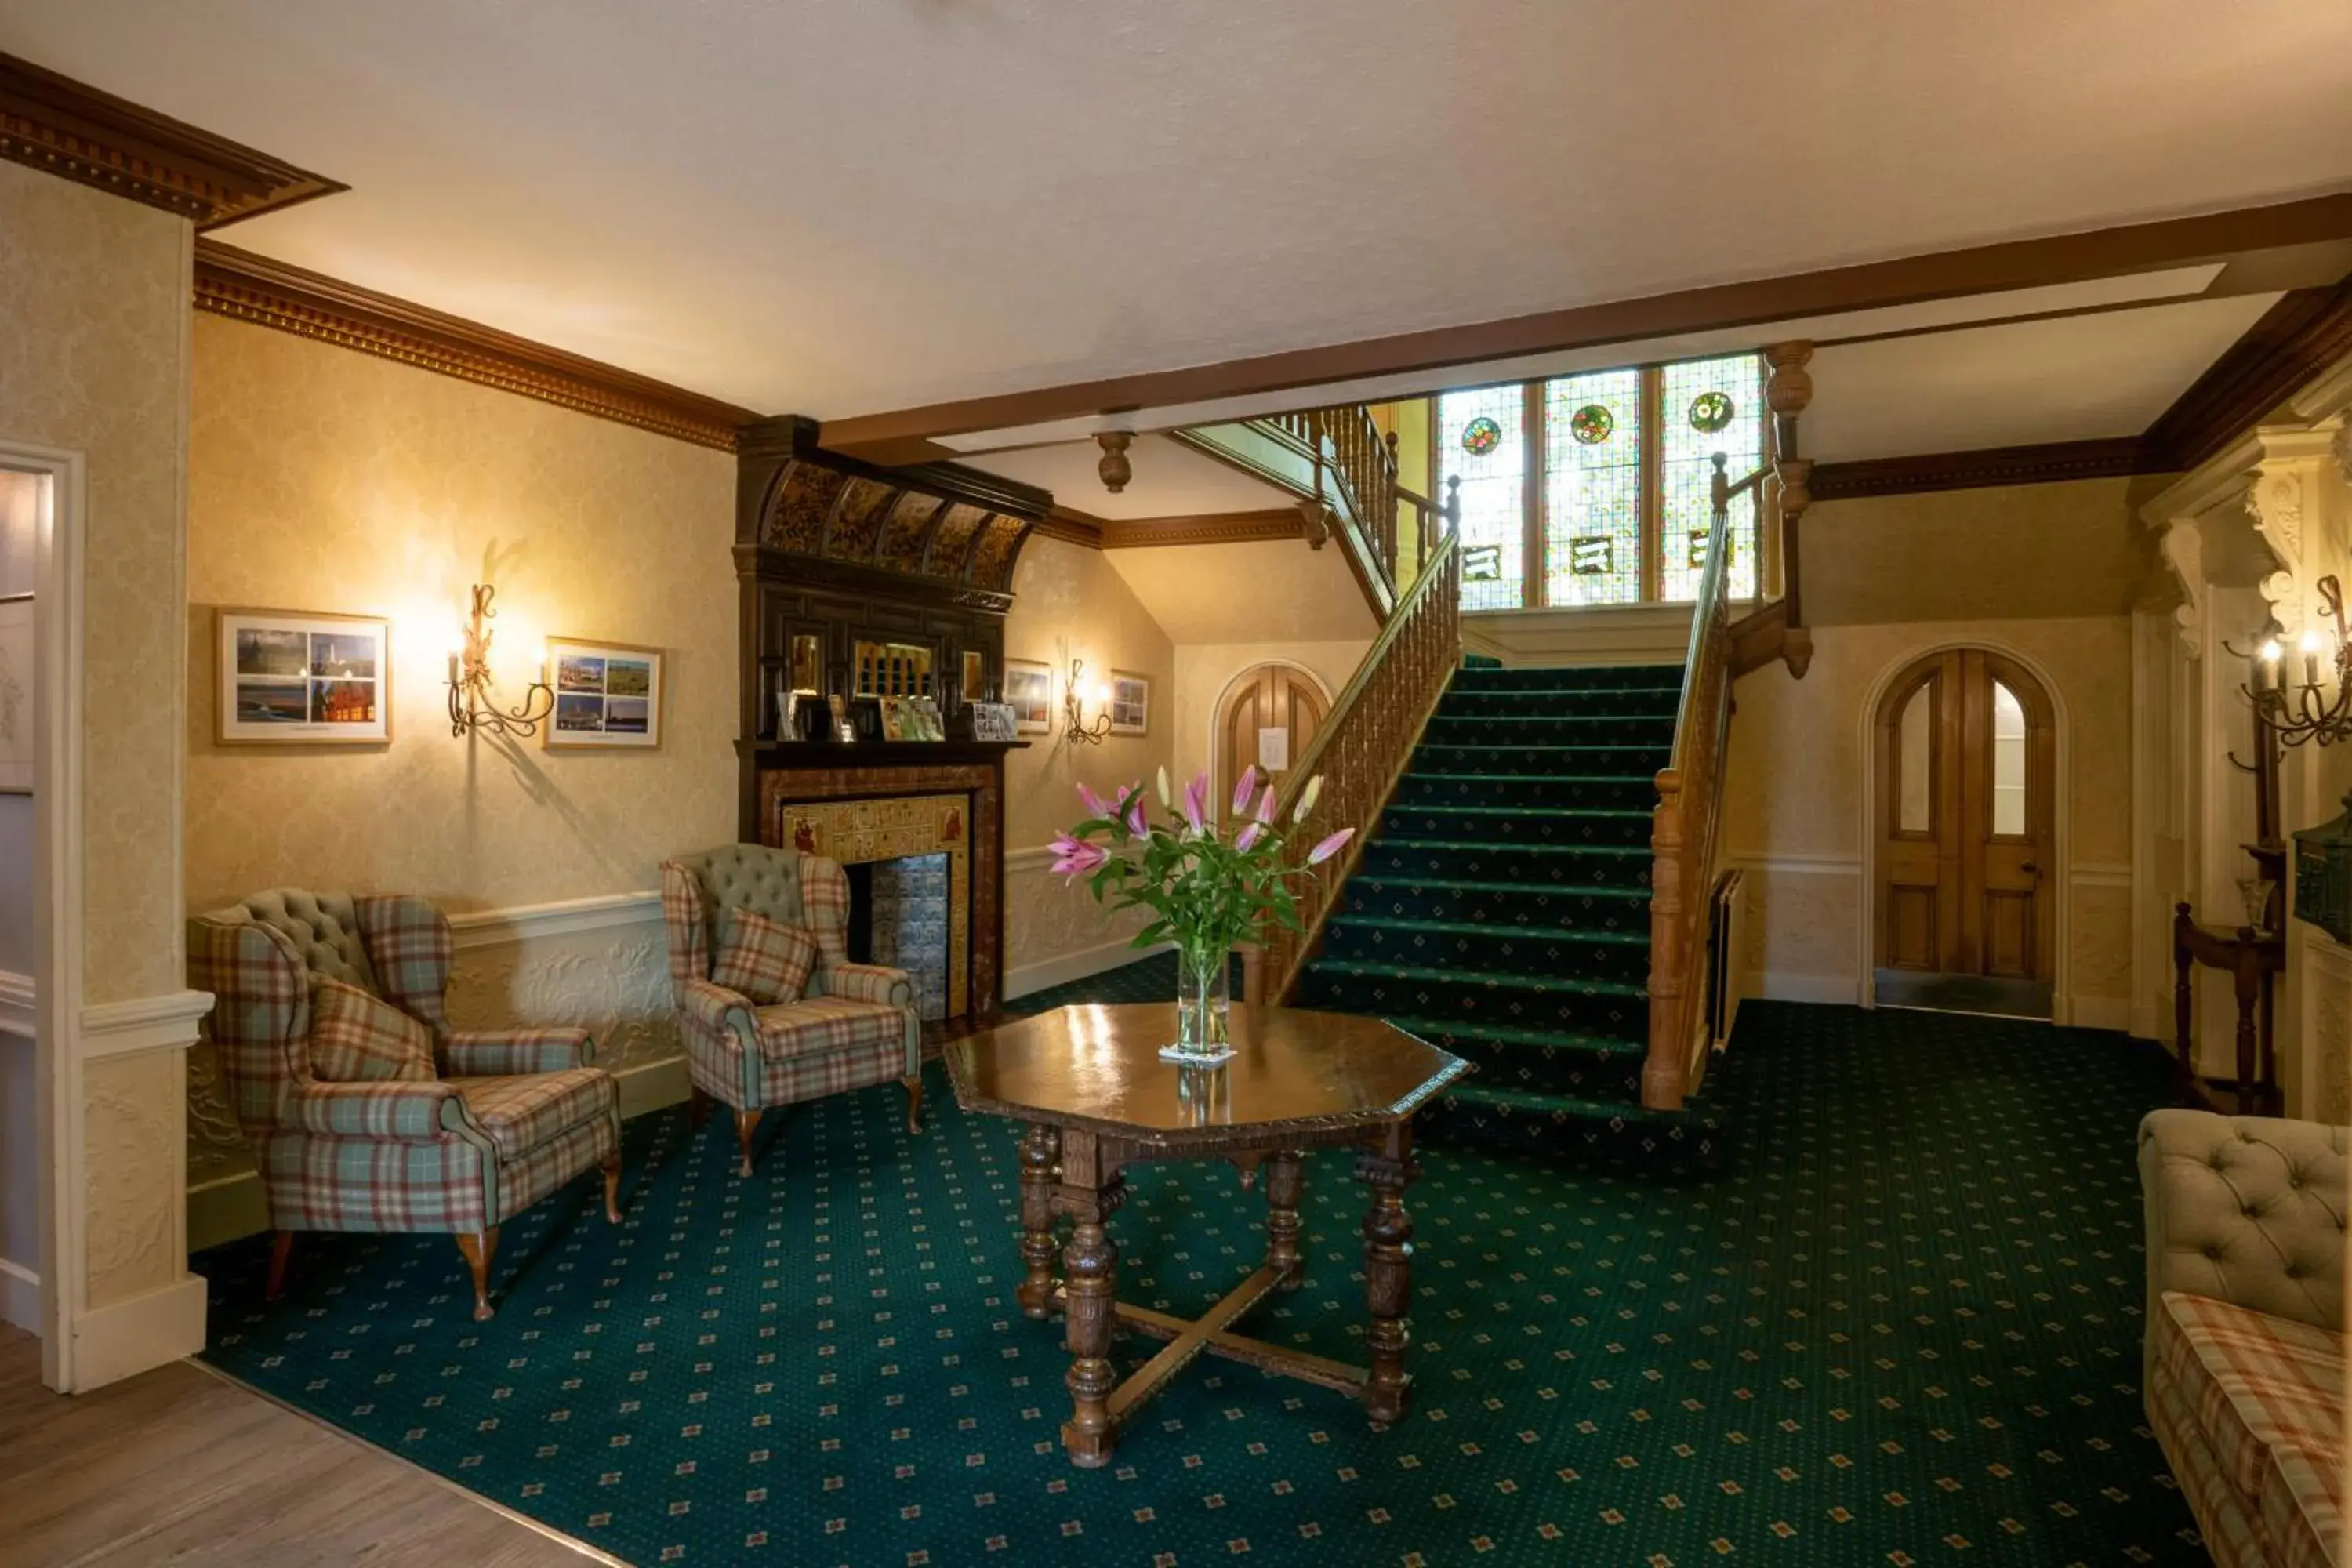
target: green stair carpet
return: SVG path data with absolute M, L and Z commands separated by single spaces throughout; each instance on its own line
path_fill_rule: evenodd
M 2195 1564 L 2207 1560 L 2140 1412 L 2141 1227 L 2133 1129 L 2170 1090 L 2166 1058 L 2117 1035 L 1911 1013 L 1750 1003 L 1717 1076 L 1738 1147 L 1721 1175 L 1659 1184 L 1510 1152 L 1430 1147 L 1408 1200 L 1414 1221 L 1412 1403 L 1401 1424 L 1375 1430 L 1345 1396 L 1220 1361 L 1196 1362 L 1139 1414 L 1108 1469 L 1069 1468 L 1056 1440 L 1067 1407 L 1059 1327 L 1020 1316 L 1016 1130 L 960 1110 L 935 1064 L 925 1131 L 908 1136 L 896 1084 L 771 1113 L 751 1179 L 738 1178 L 724 1116 L 696 1135 L 675 1108 L 627 1125 L 621 1227 L 584 1179 L 509 1223 L 496 1265 L 494 1321 L 474 1324 L 463 1264 L 446 1236 L 304 1237 L 283 1300 L 263 1302 L 266 1237 L 204 1253 L 214 1366 L 446 1479 L 631 1563 L 870 1568 L 1004 1564 L 1639 1565 Z M 1125 1297 L 1185 1313 L 1204 1308 L 1261 1257 L 1263 1201 L 1221 1165 L 1139 1165 L 1112 1226 Z M 1342 1152 L 1307 1162 L 1304 1289 L 1261 1304 L 1243 1331 L 1361 1361 L 1360 1191 Z M 1145 967 L 1064 992 L 1066 1001 L 1163 994 L 1173 976 Z M 1159 1345 L 1122 1337 L 1116 1352 L 1131 1367 Z
M 1505 668 L 1472 661 L 1456 672 L 1299 982 L 1298 1005 L 1379 1016 L 1472 1061 L 1479 1069 L 1423 1116 L 1424 1136 L 1513 1145 L 1659 1175 L 1713 1170 L 1729 1147 L 1720 1110 L 1704 1095 L 1668 1113 L 1639 1103 L 1648 1020 L 1650 839 L 1655 773 L 1668 761 L 1682 677 L 1680 667 Z

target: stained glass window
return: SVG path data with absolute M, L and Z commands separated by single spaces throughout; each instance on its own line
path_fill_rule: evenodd
M 1518 384 L 1443 395 L 1436 401 L 1436 447 L 1440 458 L 1437 493 L 1443 496 L 1446 479 L 1461 478 L 1462 605 L 1465 609 L 1516 608 L 1524 605 L 1525 469 L 1524 389 Z
M 1545 420 L 1544 517 L 1546 602 L 1555 606 L 1636 602 L 1642 597 L 1642 374 L 1637 368 L 1591 373 L 1551 380 L 1543 388 Z
M 1686 601 L 1696 595 L 1712 519 L 1712 453 L 1726 453 L 1727 477 L 1736 482 L 1759 468 L 1763 457 L 1762 363 L 1759 355 L 1740 355 L 1669 364 L 1661 367 L 1660 420 L 1662 487 L 1659 592 L 1662 601 Z M 1727 531 L 1731 549 L 1727 593 L 1733 599 L 1752 599 L 1757 594 L 1759 498 L 1754 489 L 1732 500 Z

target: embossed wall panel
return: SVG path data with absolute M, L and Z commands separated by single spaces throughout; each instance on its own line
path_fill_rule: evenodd
M 792 464 L 783 474 L 776 504 L 770 515 L 762 542 L 775 548 L 814 553 L 823 550 L 835 504 L 847 481 L 844 475 L 806 464 Z
M 920 568 L 923 542 L 944 504 L 938 497 L 909 491 L 901 495 L 869 549 L 876 564 L 898 572 L 914 573 Z M 857 556 L 870 552 L 853 540 L 835 545 L 835 554 Z
M 1000 514 L 991 519 L 986 530 L 974 546 L 968 580 L 972 585 L 1003 591 L 1011 588 L 1011 574 L 1016 552 L 1028 524 L 1022 519 Z
M 921 568 L 927 575 L 943 578 L 961 577 L 972 538 L 990 514 L 981 508 L 966 503 L 953 504 L 941 520 L 930 542 Z

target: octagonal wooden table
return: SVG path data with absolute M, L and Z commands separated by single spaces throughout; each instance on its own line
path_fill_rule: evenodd
M 1405 1404 L 1411 1223 L 1403 1195 L 1419 1171 L 1412 1147 L 1412 1116 L 1469 1064 L 1378 1019 L 1292 1009 L 1234 1007 L 1231 1033 L 1237 1056 L 1216 1069 L 1177 1068 L 1156 1054 L 1176 1034 L 1173 1005 L 1075 1005 L 969 1037 L 946 1047 L 946 1059 L 961 1105 L 1026 1123 L 1021 1144 L 1024 1280 L 1017 1293 L 1024 1315 L 1039 1321 L 1064 1311 L 1073 1413 L 1061 1433 L 1069 1460 L 1087 1468 L 1107 1464 L 1125 1422 L 1203 1351 L 1359 1396 L 1374 1421 L 1397 1421 Z M 1106 1224 L 1123 1198 L 1127 1165 L 1174 1159 L 1224 1159 L 1263 1177 L 1267 1205 L 1265 1262 L 1199 1320 L 1185 1320 L 1116 1300 L 1118 1250 Z M 1241 1336 L 1228 1327 L 1268 1293 L 1304 1283 L 1299 1237 L 1303 1151 L 1334 1144 L 1359 1148 L 1355 1175 L 1371 1190 L 1363 1229 L 1370 1367 L 1358 1367 Z M 1169 1342 L 1147 1364 L 1116 1386 L 1108 1351 L 1118 1323 Z M 1066 1246 L 1055 1237 L 1061 1216 L 1073 1222 Z

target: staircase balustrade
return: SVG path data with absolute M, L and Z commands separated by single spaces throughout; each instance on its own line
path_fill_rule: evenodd
M 1301 931 L 1265 931 L 1252 995 L 1286 1001 L 1343 886 L 1402 774 L 1461 656 L 1459 593 L 1458 495 L 1451 493 L 1441 515 L 1445 529 L 1418 577 L 1391 611 L 1381 632 L 1304 753 L 1294 761 L 1278 800 L 1279 821 L 1289 822 L 1310 779 L 1323 776 L 1322 791 L 1293 831 L 1297 841 L 1309 846 L 1346 827 L 1355 832 L 1345 850 L 1300 890 Z
M 1328 509 L 1329 522 L 1374 613 L 1385 622 L 1395 609 L 1399 587 L 1398 558 L 1400 494 L 1394 449 L 1364 405 L 1353 405 L 1265 416 L 1225 425 L 1206 426 L 1169 432 L 1171 437 L 1283 489 L 1309 505 Z M 1413 497 L 1421 513 L 1418 560 L 1429 560 L 1431 513 L 1442 511 L 1423 498 Z
M 1654 815 L 1648 1052 L 1643 1073 L 1643 1103 L 1654 1110 L 1678 1110 L 1702 1068 L 1709 1040 L 1704 1001 L 1707 994 L 1708 925 L 1721 814 L 1723 772 L 1731 708 L 1733 640 L 1726 597 L 1729 500 L 1735 490 L 1758 483 L 1761 475 L 1730 485 L 1719 453 L 1715 459 L 1712 528 L 1694 612 L 1682 694 L 1669 763 L 1655 778 L 1659 800 Z

